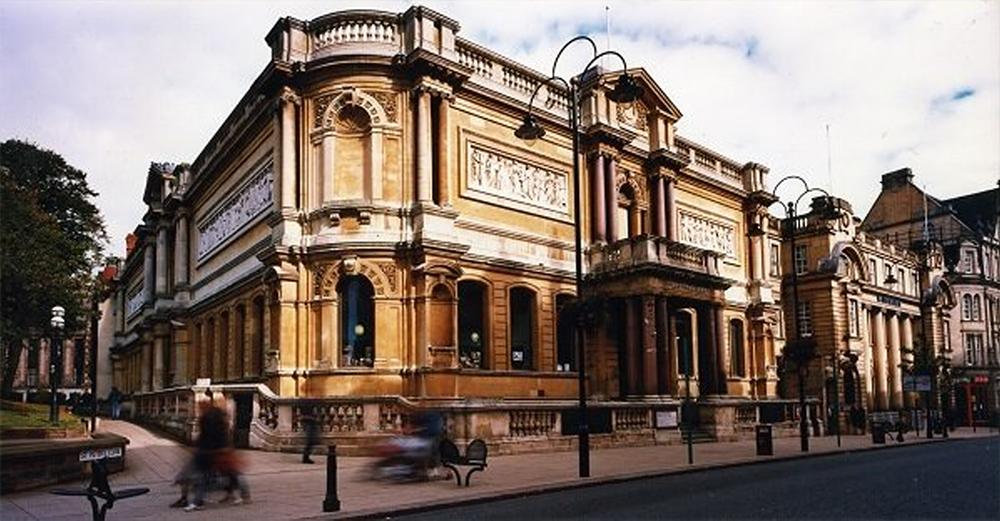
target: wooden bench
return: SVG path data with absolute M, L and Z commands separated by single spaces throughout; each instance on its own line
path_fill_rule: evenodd
M 466 474 L 465 479 L 465 486 L 469 486 L 470 479 L 473 472 L 486 470 L 487 464 L 487 447 L 484 441 L 480 439 L 476 439 L 469 443 L 464 457 L 460 452 L 457 446 L 451 440 L 445 439 L 440 443 L 440 452 L 442 464 L 454 473 L 458 485 L 462 486 L 462 479 L 459 467 L 471 467 Z
M 134 488 L 112 491 L 108 479 L 106 464 L 106 460 L 100 459 L 91 462 L 92 474 L 91 481 L 86 489 L 55 489 L 50 492 L 55 495 L 86 497 L 91 504 L 92 512 L 92 520 L 97 521 L 104 521 L 107 511 L 113 507 L 115 501 L 139 496 L 148 493 L 151 489 L 144 487 Z M 98 506 L 98 499 L 104 500 L 104 505 Z

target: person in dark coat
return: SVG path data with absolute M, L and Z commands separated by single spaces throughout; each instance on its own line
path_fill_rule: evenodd
M 194 466 L 197 477 L 194 488 L 194 497 L 185 508 L 186 511 L 202 509 L 209 483 L 215 469 L 217 460 L 228 445 L 228 428 L 226 414 L 222 409 L 213 404 L 211 395 L 209 404 L 204 410 L 199 419 L 199 435 L 195 443 Z
M 319 443 L 319 420 L 316 410 L 314 406 L 308 406 L 303 408 L 301 419 L 302 426 L 305 432 L 306 442 L 303 452 L 302 459 L 302 463 L 309 464 L 315 463 L 311 458 L 312 449 Z

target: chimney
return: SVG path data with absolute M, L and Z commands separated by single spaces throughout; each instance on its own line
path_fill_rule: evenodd
M 125 239 L 126 245 L 126 257 L 128 257 L 134 250 L 138 241 L 138 237 L 133 233 L 127 234 Z
M 882 184 L 883 190 L 892 190 L 905 187 L 911 183 L 913 178 L 912 172 L 910 168 L 902 168 L 882 175 Z

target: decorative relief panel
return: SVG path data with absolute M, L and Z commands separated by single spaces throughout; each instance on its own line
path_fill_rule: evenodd
M 397 96 L 395 92 L 388 92 L 379 91 L 370 93 L 374 99 L 375 98 L 384 110 L 389 121 L 393 122 L 397 122 Z
M 349 88 L 321 96 L 314 100 L 314 127 L 328 129 L 333 127 L 335 120 L 341 109 L 348 105 L 352 105 L 360 108 L 368 114 L 373 126 L 385 125 L 386 120 L 395 121 L 396 109 L 396 103 L 395 94 L 388 92 L 369 93 L 356 88 Z
M 680 211 L 680 242 L 719 252 L 731 257 L 735 257 L 734 227 L 713 221 L 688 213 Z
M 202 224 L 198 226 L 197 260 L 202 260 L 224 243 L 233 237 L 255 218 L 271 208 L 273 200 L 273 193 L 272 189 L 274 180 L 272 163 L 267 163 L 236 195 L 223 204 L 221 209 L 215 213 Z
M 641 130 L 648 130 L 647 110 L 642 103 L 637 102 L 629 104 L 617 104 L 617 121 L 622 124 Z
M 500 153 L 468 141 L 467 156 L 468 160 L 467 177 L 467 188 L 470 193 L 484 197 L 489 201 L 536 213 L 540 212 L 549 216 L 564 218 L 569 214 L 568 193 L 568 177 L 565 173 L 540 167 Z

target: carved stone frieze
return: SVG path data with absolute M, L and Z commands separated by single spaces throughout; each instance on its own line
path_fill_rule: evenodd
M 647 109 L 642 103 L 636 102 L 629 104 L 617 104 L 617 121 L 621 124 L 629 126 L 638 130 L 648 131 Z
M 680 242 L 690 244 L 722 253 L 730 257 L 735 257 L 734 227 L 681 211 L 680 216 Z
M 398 284 L 398 272 L 393 263 L 372 263 L 354 258 L 347 258 L 340 262 L 320 265 L 315 268 L 313 275 L 313 294 L 315 298 L 335 298 L 337 294 L 337 287 L 341 275 L 361 275 L 368 279 L 372 284 L 376 297 L 383 297 L 395 295 Z
M 390 118 L 384 104 L 373 95 L 357 88 L 351 87 L 317 97 L 314 101 L 313 122 L 314 129 L 330 129 L 334 127 L 342 109 L 346 106 L 356 106 L 366 112 L 372 126 L 381 126 L 394 119 Z M 394 115 L 396 112 L 395 103 L 392 103 Z
M 500 204 L 513 203 L 515 207 L 529 207 L 523 209 L 540 210 L 550 215 L 564 217 L 569 213 L 568 196 L 568 177 L 566 173 L 537 166 L 471 142 L 468 145 L 468 155 L 467 184 L 470 191 L 488 196 Z
M 252 176 L 252 180 L 241 189 L 198 227 L 197 260 L 202 260 L 224 243 L 233 237 L 254 219 L 272 207 L 273 199 L 273 185 L 274 179 L 272 163 L 268 163 Z
M 395 92 L 376 91 L 371 93 L 372 97 L 377 100 L 384 110 L 389 121 L 393 122 L 397 122 L 397 96 Z

